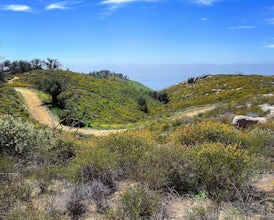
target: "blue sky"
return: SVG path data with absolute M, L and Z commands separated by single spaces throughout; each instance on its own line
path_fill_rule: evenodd
M 1 23 L 0 40 L 1 44 L 0 53 L 5 59 L 16 60 L 20 59 L 29 60 L 36 58 L 44 59 L 47 57 L 56 58 L 63 64 L 63 68 L 69 68 L 74 71 L 85 72 L 103 69 L 108 69 L 126 74 L 132 79 L 140 81 L 145 84 L 156 89 L 160 89 L 172 84 L 183 80 L 192 75 L 198 75 L 208 73 L 233 73 L 238 72 L 249 73 L 274 74 L 274 0 L 92 0 L 70 0 L 66 1 L 46 0 L 1 0 L 0 5 L 0 17 Z

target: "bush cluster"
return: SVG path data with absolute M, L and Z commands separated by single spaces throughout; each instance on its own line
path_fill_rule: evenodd
M 72 144 L 63 142 L 61 139 L 57 138 L 55 133 L 52 130 L 39 128 L 36 127 L 32 124 L 27 122 L 23 122 L 20 118 L 16 118 L 12 116 L 8 115 L 0 116 L 0 151 L 2 155 L 9 155 L 17 159 L 21 162 L 26 163 L 30 163 L 38 165 L 43 164 L 48 164 L 65 163 L 69 159 L 73 157 L 74 153 Z
M 153 145 L 153 141 L 151 136 L 152 134 L 148 132 L 148 133 L 140 131 L 128 131 L 130 132 L 125 132 L 118 134 L 112 134 L 106 137 L 100 138 L 97 144 L 97 148 L 102 148 L 108 151 L 114 158 L 116 162 L 119 176 L 123 177 L 127 177 L 129 175 L 134 174 L 145 153 L 150 150 Z
M 120 199 L 118 202 L 118 210 L 116 214 L 116 218 L 123 219 L 130 219 L 134 220 L 145 219 L 155 219 L 156 215 L 160 212 L 162 207 L 160 195 L 152 191 L 147 187 L 143 185 L 137 185 L 127 189 L 121 194 Z
M 194 145 L 198 143 L 211 142 L 219 142 L 227 144 L 232 143 L 238 143 L 241 141 L 239 138 L 238 132 L 235 130 L 229 125 L 224 124 L 219 122 L 215 122 L 211 120 L 204 120 L 202 121 L 197 123 L 191 124 L 193 123 L 187 124 L 182 126 L 171 134 L 171 138 L 172 142 L 182 144 L 190 145 Z

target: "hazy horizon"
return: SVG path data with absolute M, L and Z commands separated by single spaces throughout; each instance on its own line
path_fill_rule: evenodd
M 127 76 L 131 79 L 139 82 L 152 89 L 156 90 L 160 90 L 181 82 L 186 80 L 190 77 L 194 77 L 203 75 L 208 74 L 251 74 L 268 75 L 274 75 L 274 63 L 269 63 L 267 64 L 133 64 L 129 65 L 123 64 L 118 65 L 116 64 L 98 64 L 67 65 L 63 65 L 64 69 L 68 68 L 72 71 L 83 73 L 88 73 L 94 71 L 104 70 L 106 69 L 118 73 L 122 73 Z

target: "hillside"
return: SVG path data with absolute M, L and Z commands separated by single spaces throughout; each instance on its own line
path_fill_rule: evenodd
M 166 90 L 170 100 L 166 105 L 146 94 L 158 98 L 166 97 L 164 91 L 151 92 L 138 83 L 115 77 L 101 78 L 64 71 L 35 71 L 2 85 L 0 89 L 0 180 L 0 219 L 7 219 L 52 220 L 91 219 L 114 220 L 165 219 L 169 220 L 212 219 L 273 219 L 273 182 L 274 112 L 273 77 L 255 76 L 234 76 L 220 75 L 203 78 L 173 86 Z M 122 124 L 132 122 L 132 129 L 118 130 L 99 130 L 88 128 L 73 128 L 65 126 L 57 132 L 56 125 L 58 120 L 51 121 L 52 111 L 61 116 L 69 110 L 79 117 L 87 110 L 98 114 L 92 118 L 84 117 L 85 122 L 102 128 L 108 122 L 111 129 L 117 127 L 116 121 Z M 264 124 L 251 124 L 245 129 L 232 125 L 232 118 L 239 113 L 252 116 L 269 115 Z M 37 90 L 47 84 L 51 85 L 50 94 L 54 91 L 58 94 L 55 105 L 52 96 Z M 140 97 L 146 100 L 149 111 L 144 113 L 137 102 Z M 263 112 L 261 104 L 268 104 L 269 112 Z M 29 119 L 26 110 L 36 120 L 41 124 Z
M 58 97 L 58 106 L 52 106 L 50 96 L 42 92 L 37 92 L 41 99 L 46 103 L 53 113 L 57 115 L 60 119 L 68 117 L 68 116 L 78 120 L 83 120 L 86 126 L 98 128 L 116 128 L 131 127 L 140 124 L 144 124 L 157 123 L 157 121 L 171 118 L 175 119 L 184 115 L 183 112 L 203 107 L 208 111 L 203 111 L 199 114 L 215 116 L 222 114 L 241 114 L 248 113 L 263 116 L 266 114 L 259 108 L 259 104 L 268 103 L 273 104 L 273 97 L 264 95 L 274 92 L 273 76 L 245 75 L 212 75 L 190 79 L 187 81 L 172 86 L 165 90 L 169 101 L 166 105 L 150 94 L 155 94 L 150 89 L 137 82 L 113 76 L 103 78 L 66 71 L 52 71 L 44 70 L 42 71 L 35 71 L 25 75 L 20 75 L 20 79 L 13 82 L 13 86 L 28 86 L 37 89 L 37 82 L 42 82 L 46 79 L 53 78 L 62 82 L 64 89 Z M 139 101 L 143 100 L 149 112 L 142 111 Z M 70 125 L 71 121 L 64 121 L 65 124 Z M 15 105 L 20 105 L 21 101 L 17 101 Z
M 247 104 L 255 104 L 249 107 L 249 110 L 254 110 L 260 113 L 260 110 L 252 108 L 262 102 L 262 104 L 267 97 L 263 98 L 262 95 L 269 94 L 274 92 L 274 76 L 247 75 L 208 75 L 210 76 L 197 78 L 197 80 L 193 83 L 194 78 L 184 82 L 172 86 L 167 89 L 168 96 L 170 100 L 167 106 L 167 112 L 173 112 L 180 111 L 189 107 L 213 104 L 218 104 L 222 106 L 221 109 L 222 113 L 229 112 L 238 114 L 248 110 L 246 107 Z M 271 98 L 272 102 L 273 102 L 273 97 Z M 255 100 L 257 96 L 258 100 Z
M 15 91 L 13 88 L 6 85 L 0 85 L 0 115 L 6 114 L 10 114 L 15 116 L 24 118 L 28 118 L 28 114 L 27 109 L 21 96 L 17 93 Z
M 132 81 L 123 79 L 116 77 L 99 78 L 89 75 L 79 74 L 67 71 L 46 71 L 34 71 L 27 75 L 20 76 L 20 79 L 14 82 L 14 86 L 26 85 L 37 89 L 37 83 L 42 82 L 46 79 L 54 78 L 54 80 L 61 82 L 64 89 L 58 97 L 58 106 L 50 106 L 51 110 L 57 114 L 61 119 L 68 115 L 80 120 L 83 120 L 86 126 L 91 127 L 106 127 L 110 126 L 115 127 L 120 127 L 124 125 L 128 126 L 135 123 L 146 120 L 151 116 L 163 109 L 163 104 L 160 102 L 147 95 L 145 91 L 149 91 L 149 89 L 139 83 Z M 139 103 L 138 103 L 140 99 L 144 99 L 148 109 L 148 112 L 143 112 Z M 50 101 L 50 98 L 42 94 L 42 98 L 45 98 L 45 101 Z

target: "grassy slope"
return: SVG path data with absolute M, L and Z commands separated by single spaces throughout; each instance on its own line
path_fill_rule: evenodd
M 23 118 L 27 118 L 28 117 L 28 113 L 21 96 L 18 95 L 13 88 L 6 85 L 0 85 L 0 115 L 5 114 L 10 114 L 15 116 L 19 116 Z
M 87 125 L 95 127 L 109 127 L 114 128 L 123 125 L 133 125 L 138 122 L 142 123 L 152 117 L 156 120 L 163 118 L 164 112 L 168 115 L 172 115 L 187 108 L 192 108 L 197 106 L 214 104 L 218 103 L 223 106 L 215 109 L 216 114 L 231 112 L 237 114 L 245 113 L 246 111 L 261 114 L 258 104 L 265 102 L 260 95 L 274 92 L 274 76 L 242 75 L 215 75 L 203 80 L 199 80 L 194 84 L 182 83 L 169 87 L 167 91 L 170 101 L 166 106 L 150 97 L 144 93 L 150 89 L 137 82 L 131 81 L 113 77 L 106 79 L 100 79 L 90 76 L 64 71 L 54 71 L 54 74 L 69 78 L 66 91 L 61 95 L 68 97 L 67 102 L 66 109 L 73 111 L 75 116 L 81 118 L 83 112 L 87 113 L 84 119 Z M 40 72 L 35 72 L 31 75 L 25 76 L 21 76 L 21 81 L 16 85 L 31 85 L 34 81 L 51 73 L 50 71 L 42 71 Z M 148 104 L 149 114 L 141 112 L 136 100 L 141 97 L 144 97 Z M 265 101 L 270 104 L 274 103 L 273 97 L 270 97 Z M 253 105 L 247 110 L 246 104 L 252 100 Z M 55 108 L 56 113 L 60 114 L 63 112 Z M 252 99 L 260 96 L 255 103 Z M 246 107 L 239 108 L 241 105 Z
M 174 111 L 183 109 L 189 107 L 194 106 L 211 104 L 220 103 L 231 103 L 236 102 L 240 104 L 244 103 L 251 98 L 261 94 L 274 93 L 274 76 L 264 76 L 252 75 L 248 76 L 244 75 L 216 75 L 203 80 L 198 80 L 195 84 L 183 83 L 172 86 L 169 88 L 167 90 L 170 100 L 168 107 L 168 111 Z M 219 92 L 215 90 L 220 90 Z
M 59 76 L 68 78 L 66 91 L 61 94 L 60 97 L 66 97 L 66 110 L 72 111 L 74 115 L 80 119 L 85 112 L 84 120 L 88 126 L 103 127 L 111 125 L 115 128 L 115 125 L 130 124 L 148 119 L 152 115 L 163 110 L 163 104 L 153 99 L 144 92 L 149 89 L 134 81 L 128 81 L 120 78 L 112 77 L 105 79 L 101 79 L 86 75 L 73 73 L 68 71 L 37 71 L 29 75 L 20 77 L 21 82 L 33 84 L 35 80 L 37 80 L 50 74 L 54 74 Z M 137 101 L 137 100 L 142 97 L 147 101 L 148 105 L 149 113 L 147 114 L 141 111 Z

